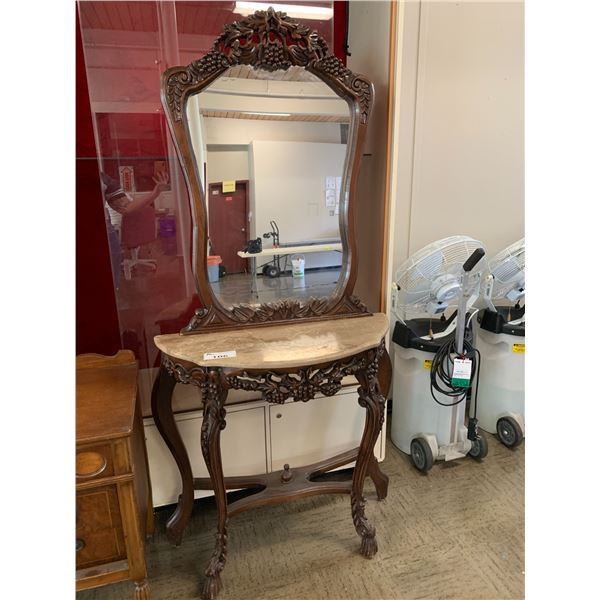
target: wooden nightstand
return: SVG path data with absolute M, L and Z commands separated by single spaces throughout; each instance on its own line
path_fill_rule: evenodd
M 137 363 L 131 351 L 121 351 L 112 357 L 90 354 L 77 356 L 76 408 L 77 412 L 76 444 L 76 589 L 81 590 L 128 579 L 135 581 L 134 599 L 139 600 L 150 599 L 144 554 L 145 536 L 154 530 L 152 501 L 143 426 L 137 395 Z

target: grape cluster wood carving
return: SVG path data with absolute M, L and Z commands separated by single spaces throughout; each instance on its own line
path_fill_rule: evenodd
M 315 62 L 312 68 L 317 72 L 328 75 L 343 83 L 346 88 L 355 92 L 360 106 L 360 117 L 361 123 L 367 123 L 371 107 L 372 99 L 372 90 L 370 82 L 364 78 L 355 74 L 343 65 L 343 64 L 336 56 L 328 56 L 323 59 Z
M 285 299 L 280 301 L 262 304 L 258 306 L 246 304 L 235 304 L 230 307 L 230 312 L 239 323 L 250 324 L 258 324 L 284 322 L 290 320 L 313 317 L 318 318 L 326 314 L 330 299 L 326 298 L 310 298 L 303 302 L 296 299 Z M 185 334 L 197 332 L 208 326 L 221 323 L 219 312 L 212 306 L 208 308 L 197 309 L 186 327 L 181 331 Z M 356 296 L 347 296 L 334 313 L 340 315 L 369 314 L 367 306 Z
M 342 379 L 346 376 L 352 375 L 373 365 L 376 372 L 378 362 L 384 350 L 383 341 L 374 357 L 364 354 L 355 356 L 348 360 L 336 362 L 322 368 L 312 367 L 299 368 L 295 373 L 280 373 L 272 371 L 265 371 L 254 373 L 246 371 L 227 377 L 227 383 L 231 388 L 249 391 L 261 391 L 262 399 L 270 403 L 283 404 L 288 398 L 304 402 L 314 398 L 318 393 L 328 396 L 332 396 L 339 392 L 342 386 Z
M 213 397 L 219 387 L 249 391 L 259 391 L 263 400 L 275 404 L 282 404 L 288 399 L 305 402 L 312 399 L 319 393 L 329 397 L 339 392 L 342 386 L 341 382 L 344 377 L 363 371 L 367 373 L 369 381 L 376 381 L 379 361 L 385 351 L 384 340 L 382 340 L 375 353 L 363 353 L 346 360 L 334 362 L 326 365 L 298 368 L 292 372 L 268 370 L 251 371 L 222 368 L 216 371 L 209 367 L 189 366 L 176 362 L 164 353 L 162 357 L 162 363 L 166 370 L 179 383 L 196 385 L 201 388 L 205 403 L 210 399 L 210 409 L 207 414 L 211 428 L 215 422 L 222 430 L 225 426 L 225 410 Z M 202 437 L 204 442 L 204 437 L 208 435 L 203 427 Z M 376 394 L 376 390 L 369 390 L 370 393 Z M 219 376 L 222 380 L 217 382 Z
M 256 67 L 272 71 L 280 69 L 287 70 L 291 65 L 306 66 L 312 60 L 325 57 L 328 49 L 325 40 L 308 27 L 293 20 L 282 12 L 276 12 L 272 7 L 265 11 L 259 11 L 243 20 L 224 26 L 224 31 L 216 40 L 213 47 L 219 50 L 235 64 L 251 64 Z
M 172 73 L 168 79 L 166 97 L 175 119 L 179 122 L 183 117 L 184 93 L 186 89 L 217 73 L 222 72 L 231 66 L 242 64 L 269 71 L 286 70 L 293 66 L 307 67 L 314 62 L 317 69 L 343 81 L 349 87 L 353 87 L 365 97 L 365 104 L 369 104 L 371 94 L 369 82 L 365 86 L 353 83 L 355 76 L 335 57 L 327 54 L 328 48 L 324 39 L 308 27 L 293 20 L 284 13 L 270 8 L 266 11 L 259 11 L 243 20 L 225 25 L 223 33 L 215 40 L 211 49 L 204 57 Z
M 260 11 L 241 21 L 225 25 L 223 33 L 215 40 L 211 49 L 205 56 L 185 67 L 174 70 L 167 79 L 166 97 L 168 105 L 175 120 L 182 121 L 186 90 L 217 74 L 224 72 L 229 67 L 241 64 L 251 65 L 256 69 L 264 69 L 269 71 L 286 70 L 293 65 L 307 67 L 313 72 L 325 74 L 341 83 L 344 87 L 356 93 L 361 107 L 361 122 L 367 123 L 372 101 L 372 89 L 369 81 L 347 69 L 337 57 L 327 54 L 328 50 L 325 40 L 309 28 L 292 20 L 284 13 L 271 9 Z
M 165 97 L 172 116 L 175 121 L 180 122 L 183 117 L 183 108 L 185 100 L 184 92 L 189 88 L 192 87 L 214 75 L 224 72 L 230 65 L 229 59 L 219 51 L 212 49 L 202 58 L 193 62 L 185 68 L 178 68 L 171 73 L 167 80 L 167 84 Z

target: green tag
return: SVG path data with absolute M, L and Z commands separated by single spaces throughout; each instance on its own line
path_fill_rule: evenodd
M 451 382 L 454 387 L 470 387 L 471 377 L 471 371 L 472 363 L 470 359 L 457 359 L 454 360 L 453 367 L 453 372 Z

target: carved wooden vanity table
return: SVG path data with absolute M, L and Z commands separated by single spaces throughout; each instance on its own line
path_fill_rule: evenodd
M 328 53 L 325 41 L 314 32 L 272 8 L 226 26 L 207 55 L 185 67 L 174 67 L 163 73 L 162 100 L 189 189 L 194 223 L 194 273 L 201 306 L 180 334 L 156 336 L 155 342 L 161 353 L 161 367 L 152 393 L 152 412 L 157 426 L 177 464 L 182 480 L 182 492 L 176 510 L 167 524 L 167 536 L 178 545 L 191 514 L 195 489 L 214 489 L 218 515 L 216 546 L 206 572 L 203 597 L 214 600 L 221 586 L 220 575 L 226 560 L 228 517 L 253 507 L 324 493 L 350 493 L 352 521 L 361 539 L 360 553 L 371 559 L 377 551 L 374 526 L 366 520 L 363 487 L 366 475 L 373 479 L 379 499 L 386 497 L 388 479 L 380 470 L 373 451 L 382 426 L 392 367 L 383 341 L 389 325 L 384 314 L 371 314 L 352 293 L 357 271 L 353 208 L 362 145 L 373 98 L 373 87 L 367 79 L 350 71 L 335 57 Z M 279 223 L 292 215 L 291 233 L 299 239 L 331 238 L 333 227 L 343 247 L 341 265 L 316 269 L 300 281 L 280 277 L 290 288 L 264 288 L 257 304 L 220 304 L 207 272 L 208 228 L 206 193 L 210 148 L 203 136 L 208 129 L 214 139 L 225 114 L 229 118 L 270 120 L 282 126 L 291 141 L 269 148 L 271 160 L 280 162 L 280 176 L 294 181 L 294 187 L 264 212 L 270 181 L 260 170 L 262 136 L 248 138 L 252 209 L 248 215 L 249 238 L 264 232 L 264 219 L 274 219 Z M 290 399 L 305 402 L 319 396 L 334 396 L 349 375 L 358 380 L 358 403 L 367 410 L 360 447 L 308 466 L 286 465 L 282 471 L 243 477 L 227 477 L 223 472 L 220 443 L 221 432 L 226 426 L 225 400 L 230 389 L 260 392 L 264 401 L 281 404 Z M 199 386 L 203 400 L 201 447 L 210 478 L 194 478 L 185 446 L 176 426 L 170 401 L 177 382 Z M 351 482 L 326 478 L 326 472 L 356 461 Z M 334 212 L 321 195 L 336 180 L 338 204 Z M 258 491 L 228 505 L 226 491 L 239 488 Z M 318 156 L 312 170 L 297 179 L 294 169 Z M 292 297 L 296 285 L 310 288 L 310 299 Z M 220 243 L 211 236 L 212 249 Z

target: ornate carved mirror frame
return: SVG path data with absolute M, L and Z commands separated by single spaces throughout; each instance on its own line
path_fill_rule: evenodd
M 353 205 L 356 199 L 357 181 L 362 148 L 374 95 L 373 86 L 369 80 L 348 70 L 339 59 L 329 53 L 326 43 L 316 32 L 285 15 L 270 8 L 240 21 L 225 25 L 223 32 L 214 42 L 211 50 L 202 58 L 188 65 L 170 68 L 163 73 L 161 85 L 161 98 L 189 191 L 193 221 L 193 268 L 197 291 L 202 306 L 180 333 L 187 334 L 247 326 L 265 325 L 300 320 L 315 320 L 367 315 L 367 307 L 352 294 L 357 274 L 357 248 L 354 233 Z M 207 268 L 207 228 L 206 189 L 200 180 L 186 116 L 188 98 L 207 87 L 229 68 L 236 65 L 250 65 L 257 69 L 272 71 L 289 69 L 292 65 L 303 67 L 325 83 L 347 102 L 350 110 L 350 126 L 340 194 L 339 223 L 343 254 L 340 276 L 333 295 L 305 300 L 289 299 L 257 305 L 241 304 L 225 307 L 218 302 L 208 281 Z

